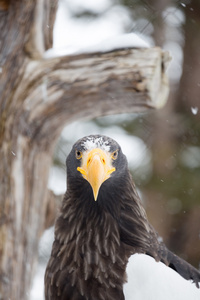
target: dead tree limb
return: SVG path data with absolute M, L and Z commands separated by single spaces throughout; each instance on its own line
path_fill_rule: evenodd
M 86 54 L 36 61 L 30 61 L 25 71 L 20 85 L 15 94 L 15 98 L 21 98 L 22 94 L 24 100 L 22 109 L 26 113 L 22 128 L 23 134 L 36 138 L 40 140 L 44 136 L 51 133 L 52 138 L 58 134 L 65 124 L 73 121 L 78 118 L 93 117 L 117 113 L 132 112 L 141 112 L 148 109 L 157 108 L 163 105 L 167 98 L 168 90 L 168 85 L 165 73 L 163 69 L 163 53 L 160 48 L 153 48 L 149 49 L 136 49 L 120 50 L 108 53 L 102 53 Z M 50 118 L 51 124 L 45 122 Z M 25 128 L 24 123 L 28 125 Z

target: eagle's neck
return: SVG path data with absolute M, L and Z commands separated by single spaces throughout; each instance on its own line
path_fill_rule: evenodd
M 55 229 L 55 238 L 58 245 L 56 254 L 59 258 L 60 263 L 59 265 L 60 273 L 58 273 L 57 284 L 61 290 L 65 290 L 66 298 L 68 293 L 76 295 L 78 293 L 84 297 L 83 299 L 117 299 L 121 300 L 124 299 L 122 287 L 125 280 L 125 271 L 128 258 L 127 250 L 120 240 L 120 233 L 117 223 L 109 213 L 98 208 L 90 208 L 87 214 L 83 205 L 71 202 L 70 196 L 66 194 L 61 211 L 61 215 L 57 221 Z

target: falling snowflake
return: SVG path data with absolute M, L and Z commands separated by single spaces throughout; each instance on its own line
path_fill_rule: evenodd
M 198 112 L 198 107 L 191 107 L 192 114 L 196 115 Z

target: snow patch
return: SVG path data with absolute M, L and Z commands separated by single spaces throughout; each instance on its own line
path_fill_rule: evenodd
M 80 49 L 76 54 L 78 53 L 82 53 L 101 52 L 107 52 L 119 49 L 138 48 L 149 48 L 150 46 L 143 38 L 138 35 L 134 33 L 130 33 L 128 34 L 123 34 L 103 40 L 103 41 L 95 45 L 85 48 Z
M 106 39 L 102 39 L 101 43 L 96 43 L 89 45 L 86 47 L 82 47 L 79 45 L 70 46 L 61 48 L 55 48 L 48 50 L 45 54 L 45 58 L 48 58 L 53 57 L 58 55 L 62 56 L 63 55 L 77 54 L 76 55 L 80 54 L 98 52 L 107 52 L 116 50 L 120 49 L 139 48 L 149 48 L 150 44 L 144 40 L 142 36 L 140 34 L 140 36 L 134 33 L 128 33 L 110 37 Z
M 43 281 L 44 283 L 44 277 L 46 266 L 42 265 L 44 264 L 39 264 L 41 265 L 38 265 L 36 275 L 33 282 L 32 288 L 29 295 L 29 299 L 32 300 L 43 300 L 44 298 L 44 286 Z
M 52 190 L 57 195 L 64 194 L 66 190 L 66 172 L 64 167 L 63 169 L 56 166 L 52 166 L 50 170 L 49 178 L 48 183 L 48 188 Z
M 127 267 L 128 282 L 123 287 L 125 298 L 127 300 L 142 300 L 146 299 L 161 300 L 200 300 L 200 289 L 197 288 L 194 283 L 186 280 L 173 270 L 165 265 L 166 264 L 160 262 L 156 262 L 153 258 L 147 255 L 141 254 L 135 254 L 130 257 L 128 262 Z

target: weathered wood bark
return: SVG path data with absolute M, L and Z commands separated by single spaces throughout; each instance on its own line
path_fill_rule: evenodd
M 43 59 L 43 52 L 52 46 L 52 32 L 57 4 L 56 0 L 21 1 L 12 0 L 0 2 L 0 53 L 0 71 L 1 75 L 0 96 L 0 237 L 0 299 L 26 299 L 31 280 L 33 267 L 37 254 L 38 240 L 46 224 L 45 217 L 48 206 L 47 180 L 54 146 L 59 135 L 64 125 L 78 118 L 93 117 L 107 114 L 125 112 L 136 112 L 159 107 L 166 101 L 168 90 L 167 80 L 165 74 L 165 64 L 167 57 L 159 48 L 147 49 L 134 49 L 122 50 L 106 53 L 85 54 L 76 56 L 48 59 Z

